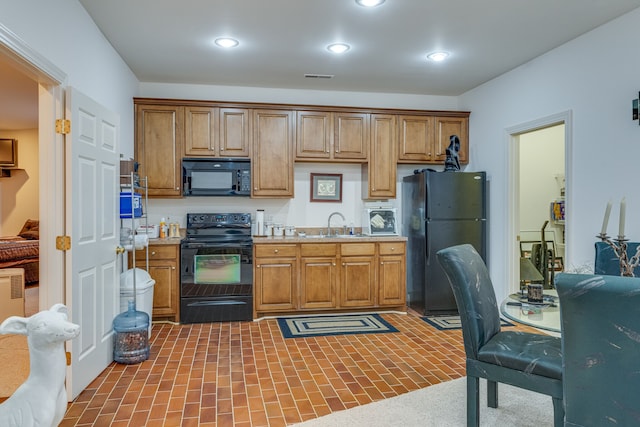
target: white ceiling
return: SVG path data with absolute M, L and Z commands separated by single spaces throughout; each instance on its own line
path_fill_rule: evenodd
M 639 6 L 640 0 L 390 0 L 373 9 L 362 8 L 352 0 L 135 0 L 79 0 L 112 45 L 142 82 L 186 83 L 284 88 L 378 92 L 457 96 Z M 232 36 L 240 41 L 239 47 L 224 51 L 211 43 L 219 36 Z M 325 49 L 326 45 L 337 41 L 349 43 L 352 49 L 338 57 Z M 426 60 L 426 54 L 436 50 L 446 50 L 451 54 L 447 62 L 435 63 Z M 307 79 L 304 74 L 335 75 L 333 79 Z M 5 128 L 6 108 L 0 104 L 0 129 Z M 5 78 L 0 74 L 0 92 L 5 100 Z

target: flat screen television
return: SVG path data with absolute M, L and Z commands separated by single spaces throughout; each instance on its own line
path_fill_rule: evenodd
M 0 139 L 0 168 L 4 168 L 17 167 L 17 139 Z

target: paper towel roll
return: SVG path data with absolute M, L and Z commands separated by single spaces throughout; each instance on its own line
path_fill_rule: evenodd
M 256 226 L 256 232 L 255 230 L 256 235 L 264 235 L 264 210 L 262 209 L 258 209 L 256 213 L 256 218 L 255 222 Z

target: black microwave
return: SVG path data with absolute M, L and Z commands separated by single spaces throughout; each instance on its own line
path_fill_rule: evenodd
M 251 167 L 249 159 L 239 158 L 213 159 L 207 158 L 182 158 L 183 184 L 183 196 L 250 196 L 251 192 Z

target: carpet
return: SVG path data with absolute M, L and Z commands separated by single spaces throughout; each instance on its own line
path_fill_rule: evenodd
M 278 318 L 278 323 L 282 333 L 285 338 L 312 337 L 319 336 L 374 333 L 398 332 L 398 330 L 385 320 L 379 314 L 357 314 L 353 315 L 331 315 L 311 316 Z
M 466 426 L 466 378 L 460 378 L 401 395 L 341 411 L 291 426 L 302 427 L 387 427 L 392 426 L 415 427 L 459 427 Z M 499 408 L 487 408 L 486 389 L 486 382 L 481 379 L 480 390 L 480 427 L 508 426 L 513 427 L 536 427 L 553 426 L 553 407 L 551 397 L 504 384 L 499 384 Z
M 461 329 L 461 322 L 459 316 L 425 316 L 420 318 L 432 326 L 440 330 L 448 330 Z M 501 318 L 501 327 L 508 327 L 515 325 Z
M 27 379 L 30 370 L 29 365 L 29 352 L 27 342 L 27 337 L 23 335 L 17 335 L 10 334 L 6 335 L 0 335 L 0 398 L 10 397 L 16 389 Z

